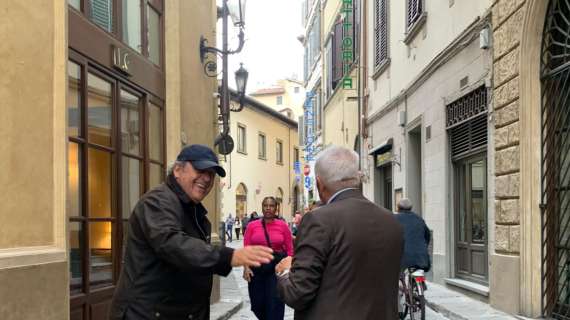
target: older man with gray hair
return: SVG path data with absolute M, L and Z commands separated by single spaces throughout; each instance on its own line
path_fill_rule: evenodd
M 278 275 L 278 292 L 285 303 L 295 309 L 295 319 L 397 319 L 397 298 L 399 270 L 403 246 L 402 229 L 391 212 L 374 204 L 363 197 L 359 189 L 360 175 L 358 168 L 359 156 L 353 151 L 343 147 L 333 146 L 324 150 L 317 159 L 315 169 L 318 190 L 323 206 L 303 218 L 297 237 L 294 257 L 283 260 L 276 268 Z

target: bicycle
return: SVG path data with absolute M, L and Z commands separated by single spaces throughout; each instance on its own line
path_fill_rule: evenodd
M 425 280 L 425 275 L 424 270 L 420 269 L 409 268 L 400 274 L 398 298 L 398 303 L 399 319 L 404 320 L 409 313 L 411 320 L 425 320 L 425 299 L 424 292 L 427 288 Z

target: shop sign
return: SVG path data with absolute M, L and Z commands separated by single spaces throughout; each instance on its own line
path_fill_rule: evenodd
M 309 162 L 314 160 L 314 156 L 316 152 L 314 145 L 315 140 L 314 123 L 313 100 L 315 93 L 311 91 L 306 93 L 306 99 L 304 105 L 304 120 L 306 129 L 305 140 L 305 160 Z
M 392 151 L 387 151 L 387 152 L 376 155 L 376 166 L 380 166 L 385 164 L 389 162 L 393 159 Z
M 305 187 L 307 190 L 311 190 L 312 188 L 312 180 L 310 176 L 305 176 L 304 183 L 305 181 Z
M 353 48 L 354 40 L 350 31 L 352 29 L 353 23 L 351 20 L 353 16 L 353 0 L 342 0 L 342 8 L 341 10 L 345 17 L 343 24 L 342 54 L 343 66 L 343 72 L 342 85 L 343 89 L 353 89 L 352 79 L 349 72 L 350 72 L 351 66 L 354 60 L 354 52 Z
M 125 73 L 130 75 L 130 71 L 129 70 L 131 63 L 130 57 L 130 53 L 126 50 L 120 47 L 114 46 L 112 47 L 113 53 L 112 57 L 113 59 L 113 67 L 114 67 Z

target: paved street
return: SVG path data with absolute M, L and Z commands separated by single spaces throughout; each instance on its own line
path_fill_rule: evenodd
M 244 303 L 241 309 L 229 319 L 232 320 L 236 320 L 257 319 L 250 310 L 250 304 L 247 289 L 247 283 L 242 278 L 243 268 L 233 268 L 232 275 L 222 279 L 222 286 L 228 287 L 232 286 L 238 290 L 223 290 L 226 292 L 231 292 L 230 295 L 238 295 L 235 297 L 228 297 L 222 296 L 222 298 L 241 298 Z M 427 312 L 426 319 L 431 320 L 446 320 L 448 319 L 428 308 Z M 293 319 L 294 310 L 286 306 L 285 315 L 285 319 L 289 320 Z M 240 248 L 243 244 L 242 240 L 238 241 L 233 241 L 232 243 L 228 243 L 228 246 L 235 248 Z

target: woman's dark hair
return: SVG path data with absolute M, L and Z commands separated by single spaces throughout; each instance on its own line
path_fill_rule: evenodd
M 262 201 L 262 206 L 264 202 L 265 203 L 266 200 L 272 200 L 276 205 L 277 203 L 277 201 L 275 197 L 271 196 L 268 196 L 264 197 Z

